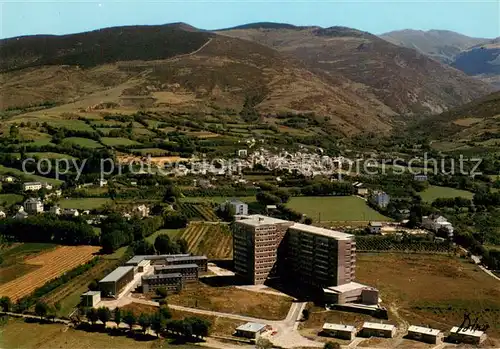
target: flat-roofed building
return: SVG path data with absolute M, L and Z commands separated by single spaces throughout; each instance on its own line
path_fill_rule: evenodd
M 340 324 L 325 323 L 323 326 L 322 333 L 325 335 L 336 338 L 348 340 L 353 340 L 355 337 L 356 332 L 356 328 L 353 326 L 348 325 Z
M 364 322 L 364 323 L 360 332 L 360 335 L 366 337 L 374 337 L 393 338 L 396 332 L 396 326 L 389 324 L 376 323 L 368 322 Z
M 101 300 L 101 292 L 99 291 L 90 291 L 83 293 L 81 296 L 81 304 L 85 307 L 93 307 L 97 305 Z
M 437 344 L 441 342 L 443 337 L 443 333 L 439 330 L 426 327 L 416 326 L 413 325 L 408 328 L 408 332 L 407 337 L 414 340 L 425 342 L 431 344 Z
M 350 282 L 337 286 L 331 286 L 323 289 L 323 298 L 326 303 L 338 304 L 359 303 L 369 305 L 377 305 L 378 303 L 379 293 L 377 289 L 372 287 L 361 284 L 354 282 Z
M 166 265 L 167 266 L 154 266 L 154 274 L 163 274 L 178 273 L 182 274 L 184 282 L 193 282 L 198 280 L 199 268 L 197 264 L 192 263 L 190 264 Z
M 479 344 L 486 340 L 487 336 L 483 331 L 469 329 L 465 329 L 457 327 L 453 327 L 450 332 L 449 339 L 454 342 L 460 343 L 473 344 Z
M 249 338 L 251 339 L 255 339 L 261 334 L 266 331 L 266 329 L 267 325 L 265 324 L 249 322 L 236 328 L 236 332 L 235 335 L 241 337 Z
M 116 297 L 128 283 L 132 281 L 134 277 L 134 266 L 120 266 L 101 280 L 99 282 L 99 287 L 102 293 L 102 297 Z
M 170 257 L 188 257 L 192 255 L 188 254 L 165 254 L 163 255 L 136 255 L 129 260 L 125 263 L 127 265 L 138 266 L 141 261 L 145 260 L 149 260 L 151 265 L 165 265 L 166 263 L 166 259 Z
M 195 264 L 198 265 L 199 271 L 202 272 L 206 272 L 208 269 L 208 258 L 205 256 L 193 256 L 190 255 L 186 256 L 168 256 L 166 259 L 166 264 L 169 265 Z
M 181 292 L 183 285 L 183 278 L 181 273 L 171 273 L 167 274 L 160 274 L 146 275 L 142 276 L 142 287 L 143 293 L 147 293 L 160 288 L 164 288 L 168 291 L 172 291 L 176 293 Z
M 145 259 L 138 263 L 137 268 L 137 272 L 143 272 L 147 269 L 146 268 L 150 266 L 151 262 L 150 260 L 146 259 Z

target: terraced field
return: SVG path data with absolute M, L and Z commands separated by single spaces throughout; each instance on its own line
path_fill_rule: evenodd
M 213 209 L 209 203 L 198 203 L 184 202 L 179 204 L 179 207 L 184 214 L 190 219 L 200 219 L 206 221 L 217 221 L 219 220 Z
M 210 259 L 223 259 L 232 258 L 232 235 L 228 225 L 223 224 L 201 223 L 192 222 L 185 230 L 181 237 L 187 241 L 189 252 L 196 254 L 201 254 L 205 255 Z
M 8 296 L 13 301 L 28 295 L 33 292 L 36 288 L 43 286 L 47 282 L 58 277 L 67 271 L 87 262 L 93 258 L 95 253 L 99 251 L 101 247 L 91 246 L 62 246 L 53 250 L 25 260 L 23 264 L 38 266 L 38 269 L 34 270 L 0 286 L 0 296 Z

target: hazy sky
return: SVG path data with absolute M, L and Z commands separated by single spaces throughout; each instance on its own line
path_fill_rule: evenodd
M 0 1 L 1 11 L 0 38 L 34 34 L 64 34 L 122 25 L 147 24 L 161 24 L 175 22 L 185 22 L 199 28 L 208 29 L 215 29 L 262 21 L 282 22 L 300 25 L 317 25 L 325 27 L 339 25 L 351 27 L 377 34 L 389 31 L 408 28 L 425 30 L 432 29 L 444 29 L 456 31 L 471 36 L 492 38 L 500 36 L 500 0 L 480 1 L 476 0 L 462 1 L 410 1 L 406 0 L 392 1 L 306 1 L 247 1 L 243 0 L 221 1 L 166 1 L 162 0 L 150 1 L 123 0 L 117 1 L 104 0 L 86 1 L 59 0 L 45 1 Z

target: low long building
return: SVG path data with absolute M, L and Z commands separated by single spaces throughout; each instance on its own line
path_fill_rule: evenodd
M 116 297 L 123 289 L 127 284 L 133 280 L 134 276 L 134 266 L 120 266 L 101 280 L 99 282 L 99 287 L 102 293 L 102 297 Z
M 171 273 L 167 274 L 158 274 L 148 275 L 142 276 L 142 287 L 143 293 L 147 293 L 160 288 L 164 288 L 168 291 L 172 291 L 176 293 L 181 292 L 183 285 L 183 278 L 181 273 Z
M 388 324 L 365 322 L 362 327 L 360 332 L 361 336 L 368 337 L 374 337 L 393 338 L 396 332 L 396 328 L 394 325 Z
M 208 258 L 205 256 L 193 256 L 189 255 L 187 256 L 170 256 L 166 258 L 166 264 L 169 265 L 195 264 L 198 265 L 199 270 L 200 272 L 205 271 L 205 273 L 208 269 Z
M 437 329 L 427 328 L 428 327 L 414 326 L 409 326 L 407 338 L 415 340 L 425 342 L 431 344 L 438 344 L 442 339 L 443 335 L 441 331 Z
M 166 265 L 167 266 L 154 266 L 154 274 L 161 274 L 180 273 L 183 277 L 183 282 L 193 282 L 198 280 L 199 268 L 197 264 L 192 263 L 190 264 Z
M 348 325 L 340 324 L 325 323 L 323 326 L 322 333 L 325 335 L 336 338 L 348 340 L 353 340 L 355 336 L 356 332 L 356 328 L 353 326 Z
M 327 303 L 339 304 L 358 303 L 369 305 L 378 305 L 378 290 L 372 287 L 361 284 L 354 282 L 349 283 L 337 286 L 331 286 L 323 289 L 324 301 Z
M 453 327 L 450 332 L 449 339 L 454 342 L 470 344 L 479 344 L 486 340 L 487 336 L 483 331 L 476 330 L 464 329 L 457 327 Z
M 192 255 L 188 254 L 164 254 L 162 255 L 136 255 L 130 259 L 130 260 L 125 263 L 127 265 L 138 266 L 141 262 L 145 260 L 149 260 L 151 265 L 164 265 L 166 264 L 166 260 L 167 258 L 176 257 L 188 257 Z
M 261 334 L 266 331 L 266 329 L 267 325 L 259 323 L 248 322 L 248 323 L 242 325 L 237 328 L 236 327 L 236 331 L 235 335 L 238 336 L 247 338 L 251 339 L 255 339 Z

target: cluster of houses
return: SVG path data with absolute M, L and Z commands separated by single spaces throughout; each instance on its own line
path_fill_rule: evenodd
M 392 338 L 396 335 L 397 329 L 395 325 L 389 324 L 369 322 L 364 322 L 359 332 L 356 327 L 351 325 L 326 323 L 323 326 L 321 334 L 325 336 L 347 340 L 353 340 L 356 336 L 365 337 L 371 337 Z M 438 329 L 412 325 L 409 326 L 407 334 L 404 338 L 420 341 L 431 344 L 438 344 L 442 342 L 444 338 L 444 333 Z M 450 331 L 447 341 L 458 343 L 475 344 L 479 344 L 486 340 L 487 336 L 484 331 L 465 328 L 453 327 Z

